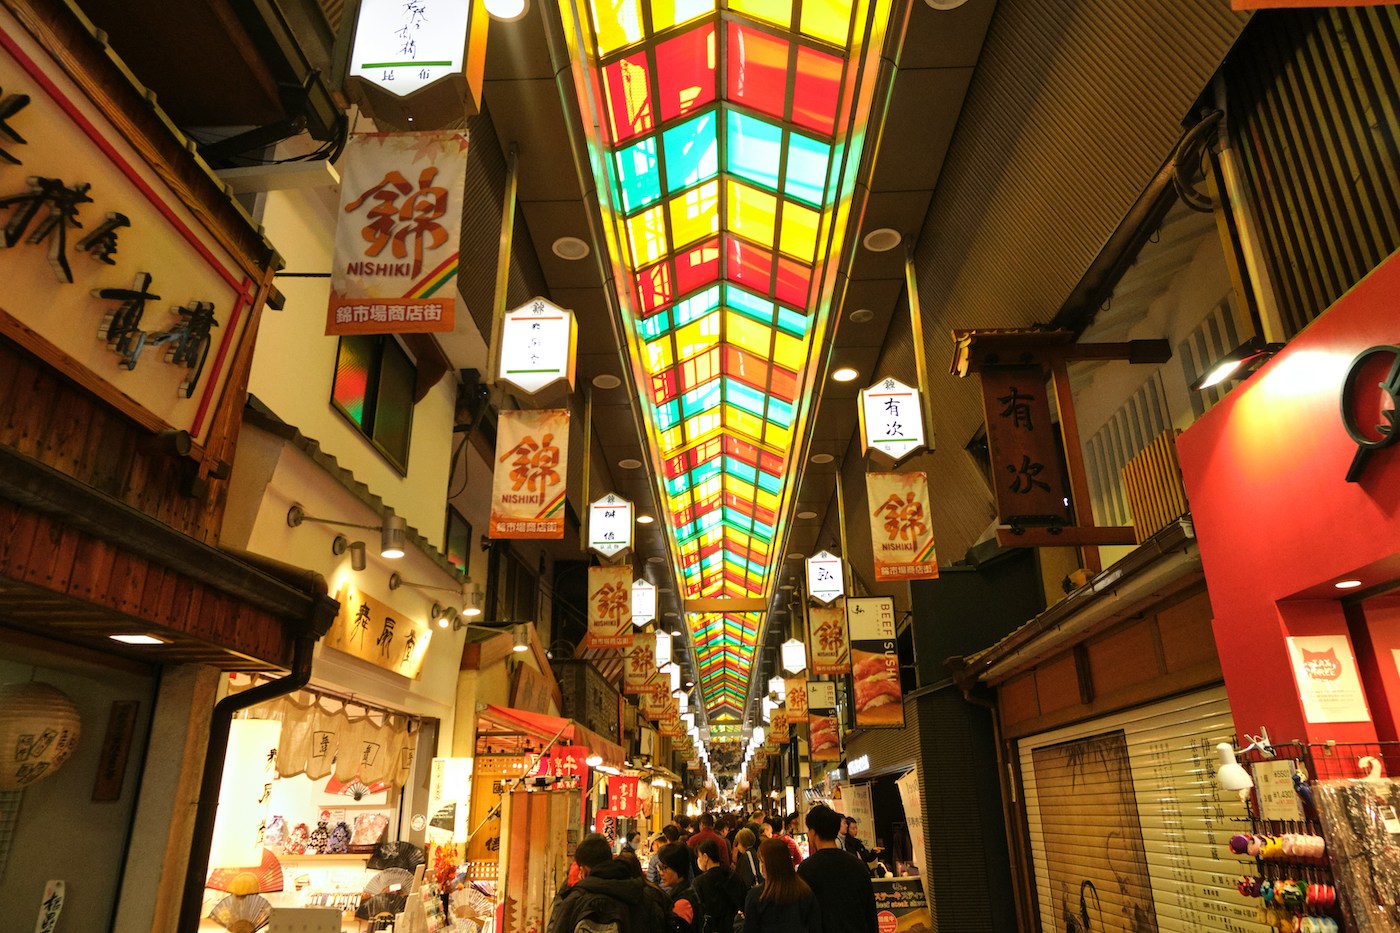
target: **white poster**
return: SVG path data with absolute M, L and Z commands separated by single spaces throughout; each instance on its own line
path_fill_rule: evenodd
M 924 808 L 916 770 L 911 770 L 898 779 L 897 783 L 905 813 L 906 823 L 913 851 L 912 859 L 918 867 L 926 898 L 932 901 L 929 883 L 928 866 L 923 864 L 926 858 L 925 837 L 923 822 L 924 818 Z
M 1345 635 L 1288 637 L 1287 641 L 1296 683 L 1306 718 L 1312 723 L 1363 722 L 1371 719 L 1358 672 L 1356 661 L 1348 639 Z

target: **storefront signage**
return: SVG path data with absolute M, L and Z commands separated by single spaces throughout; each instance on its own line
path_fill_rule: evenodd
M 806 560 L 807 571 L 808 592 L 811 598 L 823 604 L 830 604 L 845 593 L 844 570 L 841 558 L 835 556 L 826 551 L 822 551 Z
M 848 762 L 847 769 L 848 775 L 853 776 L 863 773 L 869 770 L 870 765 L 869 756 L 863 754 L 852 759 Z
M 570 392 L 574 386 L 577 333 L 575 314 L 543 298 L 536 297 L 524 305 L 504 314 L 501 328 L 499 379 L 533 395 L 561 381 Z
M 657 602 L 656 587 L 645 579 L 634 581 L 632 588 L 632 622 L 634 626 L 639 627 L 644 626 L 655 618 Z
M 5 282 L 0 319 L 6 333 L 47 354 L 65 375 L 98 391 L 108 403 L 129 416 L 151 416 L 168 429 L 188 431 L 197 446 L 204 446 L 256 296 L 259 284 L 166 183 L 185 168 L 150 163 L 28 36 L 28 31 L 5 13 L 0 15 L 0 99 L 4 100 L 0 150 L 0 279 Z
M 633 818 L 638 810 L 638 780 L 637 776 L 621 775 L 609 775 L 607 782 L 608 806 L 604 812 L 623 818 Z
M 475 5 L 438 0 L 417 0 L 407 3 L 397 0 L 360 0 L 357 15 L 348 77 L 373 84 L 396 96 L 408 95 L 444 78 L 459 74 L 464 70 L 471 15 Z
M 1012 526 L 1060 526 L 1070 524 L 1067 502 L 1068 488 L 1055 443 L 1055 430 L 1051 422 L 1044 374 L 1040 365 L 1021 367 L 983 368 L 980 372 L 988 444 L 995 495 L 1001 521 Z
M 856 727 L 904 727 L 903 697 L 900 683 L 894 605 L 891 597 L 847 598 L 847 615 L 850 634 L 855 716 Z
M 1400 422 L 1396 419 L 1400 408 L 1400 346 L 1384 345 L 1365 349 L 1352 360 L 1342 386 L 1341 416 L 1348 435 L 1358 447 L 1346 476 L 1346 482 L 1357 482 L 1361 480 L 1369 460 L 1376 452 L 1400 440 Z
M 529 411 L 508 410 L 499 413 L 495 467 L 493 476 L 490 538 L 563 538 L 570 414 L 568 409 Z
M 472 783 L 473 758 L 465 757 L 451 758 L 435 758 L 431 761 L 429 792 L 429 813 L 434 815 L 433 829 L 428 830 L 432 838 L 437 839 L 440 833 L 448 835 L 451 839 L 441 841 L 464 842 L 468 835 L 468 807 Z M 444 824 L 450 815 L 450 826 Z M 437 821 L 440 814 L 443 822 Z M 448 813 L 442 812 L 449 807 Z
M 877 928 L 881 931 L 912 931 L 932 929 L 932 921 L 921 879 L 897 877 L 874 879 L 872 884 L 876 906 Z
M 418 679 L 433 634 L 426 621 L 413 615 L 402 613 L 362 592 L 347 583 L 336 594 L 340 602 L 339 612 L 324 642 L 328 646 L 410 679 Z
M 808 632 L 807 645 L 811 653 L 810 670 L 811 674 L 846 674 L 851 670 L 848 632 L 844 599 L 838 599 L 831 607 L 813 607 L 808 610 Z
M 658 676 L 658 669 L 655 660 L 656 633 L 635 633 L 633 637 L 633 645 L 625 651 L 622 691 L 625 695 L 639 695 L 648 689 L 648 684 Z
M 786 744 L 790 739 L 789 718 L 786 702 L 775 709 L 772 713 L 768 738 L 778 743 Z
M 871 528 L 874 573 L 877 580 L 933 579 L 939 575 L 930 512 L 927 476 L 920 472 L 906 473 L 866 473 L 867 496 L 871 511 Z
M 60 916 L 65 901 L 66 883 L 63 879 L 47 881 L 40 903 L 40 908 L 35 927 L 35 933 L 53 933 L 57 930 Z
M 888 377 L 859 392 L 859 424 L 863 449 L 867 454 L 875 452 L 897 463 L 923 448 L 925 444 L 921 398 L 917 390 L 894 379 Z
M 786 700 L 785 704 L 790 722 L 799 722 L 806 717 L 808 712 L 806 684 L 807 680 L 805 674 L 794 677 L 785 678 L 785 692 Z
M 1295 679 L 1305 716 L 1310 723 L 1367 722 L 1371 719 L 1354 655 L 1348 638 L 1344 635 L 1287 637 L 1287 642 Z
M 1303 822 L 1305 818 L 1300 798 L 1293 782 L 1296 764 L 1289 760 L 1270 760 L 1251 763 L 1251 769 L 1260 806 L 1261 819 Z
M 588 645 L 593 648 L 631 648 L 635 638 L 631 621 L 631 603 L 632 569 L 627 565 L 590 567 L 588 573 L 589 584 L 588 607 Z
M 808 711 L 810 757 L 812 761 L 839 761 L 841 757 L 840 727 L 837 715 L 837 695 L 834 681 L 808 681 L 806 685 L 806 700 Z
M 631 548 L 634 528 L 633 520 L 634 510 L 633 503 L 613 493 L 608 494 L 590 504 L 588 536 L 590 549 L 608 559 L 612 559 Z
M 659 722 L 665 714 L 667 702 L 670 698 L 669 683 L 666 679 L 658 677 L 647 684 L 640 696 L 640 708 L 644 717 L 654 722 Z
M 336 231 L 326 335 L 451 332 L 455 325 L 455 301 L 467 143 L 467 135 L 455 132 L 363 134 L 351 138 L 338 165 L 341 175 L 341 200 Z

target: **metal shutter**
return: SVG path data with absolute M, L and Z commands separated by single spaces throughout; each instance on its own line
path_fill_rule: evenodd
M 1253 872 L 1252 860 L 1236 857 L 1228 850 L 1228 838 L 1247 824 L 1245 808 L 1233 794 L 1222 796 L 1214 779 L 1216 743 L 1231 740 L 1234 728 L 1224 687 L 1214 687 L 1021 740 L 1018 750 L 1041 928 L 1048 931 L 1220 931 L 1267 933 L 1270 928 L 1256 921 L 1257 904 L 1242 897 L 1233 887 L 1240 873 Z

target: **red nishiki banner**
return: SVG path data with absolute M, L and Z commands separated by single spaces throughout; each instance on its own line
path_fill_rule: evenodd
M 654 722 L 659 722 L 665 714 L 668 699 L 671 701 L 669 680 L 662 678 L 658 678 L 648 683 L 645 691 L 640 694 L 640 709 L 644 717 Z
M 856 727 L 904 727 L 904 713 L 896 638 L 896 623 L 893 599 L 886 597 L 852 598 L 845 600 L 852 650 L 853 700 Z
M 634 648 L 634 633 L 631 617 L 632 568 L 626 565 L 589 567 L 588 630 L 588 646 L 594 648 Z
M 625 695 L 640 695 L 647 689 L 647 685 L 659 675 L 655 660 L 655 633 L 634 633 L 632 646 L 625 651 L 622 691 Z
M 373 334 L 453 331 L 463 195 L 468 142 L 466 134 L 455 132 L 360 134 L 349 139 L 338 167 L 341 174 L 341 203 L 336 233 L 326 334 Z
M 790 722 L 801 722 L 808 714 L 806 685 L 808 680 L 804 674 L 798 676 L 785 678 L 785 701 Z
M 813 675 L 842 674 L 850 673 L 851 667 L 846 612 L 843 598 L 838 598 L 831 607 L 813 607 L 808 610 L 808 647 L 811 654 L 810 671 Z
M 934 579 L 939 575 L 930 513 L 928 485 L 926 473 L 866 473 L 868 500 L 870 505 L 872 545 L 876 580 Z
M 491 538 L 563 538 L 570 414 L 569 409 L 529 411 L 507 410 L 499 413 L 495 467 L 492 484 L 492 502 L 489 532 Z
M 785 743 L 789 741 L 789 717 L 786 703 L 777 707 L 772 713 L 771 717 L 769 735 L 777 737 L 778 742 Z

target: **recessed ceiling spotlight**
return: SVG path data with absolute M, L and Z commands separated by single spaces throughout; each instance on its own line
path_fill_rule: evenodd
M 1339 589 L 1349 589 L 1358 587 L 1362 585 L 1362 581 L 1353 579 L 1341 581 L 1335 584 L 1335 587 Z
M 902 237 L 899 232 L 891 228 L 880 228 L 871 231 L 865 235 L 862 242 L 866 249 L 873 252 L 883 252 L 891 250 L 900 244 Z
M 109 636 L 111 639 L 129 645 L 160 645 L 169 643 L 166 640 L 145 634 L 116 634 Z
M 809 510 L 805 510 L 797 513 L 796 518 L 800 520 L 811 520 L 817 518 L 817 512 Z
M 645 514 L 638 514 L 636 517 L 636 522 L 640 524 L 649 524 L 653 523 L 654 519 L 651 515 Z
M 665 558 L 660 556 L 652 556 L 647 558 L 647 562 L 655 564 L 659 564 L 664 562 Z
M 787 554 L 787 559 L 791 561 L 798 561 L 805 560 L 805 555 L 797 552 Z
M 848 319 L 853 323 L 866 323 L 874 319 L 875 315 L 874 311 L 867 309 L 858 309 L 851 312 Z
M 638 469 L 642 467 L 642 461 L 634 458 L 623 458 L 618 461 L 618 466 L 623 469 L 630 470 Z
M 965 4 L 968 0 L 925 0 L 925 3 L 933 9 L 940 11 L 949 11 L 957 8 Z
M 588 243 L 579 238 L 571 236 L 557 238 L 552 245 L 552 252 L 560 258 L 569 261 L 577 261 L 586 258 L 591 252 Z
M 607 390 L 618 388 L 622 384 L 622 380 L 618 376 L 611 374 L 599 374 L 591 380 L 592 385 L 597 388 Z
M 859 377 L 859 373 L 856 369 L 849 367 L 841 367 L 832 372 L 831 377 L 834 381 L 846 383 L 853 381 Z
M 828 453 L 815 453 L 810 458 L 810 462 L 814 464 L 827 464 L 834 461 L 834 456 Z

